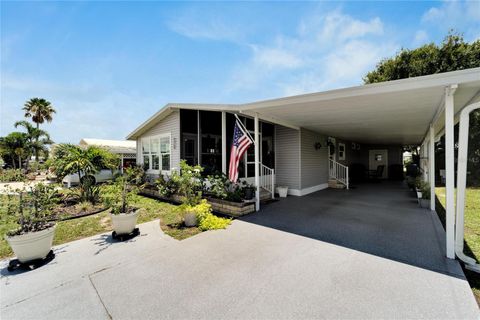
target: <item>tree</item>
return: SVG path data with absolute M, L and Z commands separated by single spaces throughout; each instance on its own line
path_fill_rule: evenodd
M 415 49 L 402 49 L 395 57 L 382 60 L 373 71 L 367 73 L 363 79 L 366 84 L 400 79 L 465 69 L 471 68 L 480 67 L 480 39 L 470 43 L 465 42 L 461 35 L 450 32 L 439 46 L 433 43 L 427 44 Z
M 458 70 L 480 67 L 480 39 L 469 43 L 465 42 L 462 35 L 451 32 L 444 39 L 440 46 L 433 43 L 427 44 L 416 49 L 403 49 L 394 57 L 382 60 L 373 71 L 367 73 L 363 79 L 366 84 L 400 79 Z M 469 146 L 469 155 L 468 170 L 470 173 L 470 179 L 469 184 L 474 185 L 480 185 L 480 111 L 477 110 L 470 115 Z M 441 147 L 436 151 L 443 152 Z
M 17 168 L 22 169 L 22 159 L 25 158 L 30 147 L 28 140 L 27 134 L 22 132 L 13 132 L 8 135 L 4 137 L 0 137 L 0 154 L 5 162 L 10 165 L 15 169 Z
M 15 124 L 15 128 L 20 126 L 26 129 L 28 147 L 30 148 L 29 152 L 29 156 L 32 154 L 38 155 L 41 151 L 44 155 L 48 153 L 47 145 L 54 143 L 50 138 L 49 134 L 45 131 L 35 127 L 27 121 L 17 121 Z M 27 159 L 27 168 L 28 166 L 28 157 Z
M 72 174 L 78 174 L 79 179 L 84 175 L 91 175 L 104 168 L 107 168 L 113 170 L 117 168 L 119 164 L 118 157 L 105 149 L 97 146 L 89 146 L 85 148 L 71 144 L 60 144 L 53 150 L 53 165 L 57 174 L 57 176 L 62 178 L 67 175 Z
M 34 123 L 36 123 L 36 128 L 39 129 L 39 125 L 45 122 L 45 121 L 50 122 L 52 121 L 52 115 L 57 112 L 53 107 L 50 102 L 42 98 L 32 98 L 26 102 L 23 108 L 25 112 L 25 118 L 31 118 Z M 35 153 L 36 160 L 38 161 L 38 149 Z

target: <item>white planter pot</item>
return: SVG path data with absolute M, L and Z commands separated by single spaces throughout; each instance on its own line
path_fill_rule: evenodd
M 138 210 L 137 210 L 132 213 L 124 214 L 126 213 L 115 214 L 111 214 L 112 224 L 113 224 L 113 228 L 117 235 L 128 234 L 130 234 L 135 228 L 137 222 L 138 214 Z
M 55 225 L 49 228 L 41 231 L 36 232 L 32 232 L 20 235 L 9 237 L 7 235 L 6 239 L 9 244 L 14 252 L 18 260 L 22 263 L 38 259 L 44 259 L 52 248 L 53 236 L 54 238 Z
M 186 213 L 184 216 L 184 222 L 185 226 L 189 227 L 193 227 L 197 225 L 197 218 L 195 213 Z
M 277 187 L 277 191 L 279 195 L 279 196 L 284 198 L 287 197 L 288 191 L 288 187 Z
M 420 206 L 423 208 L 428 208 L 426 209 L 430 208 L 430 199 L 420 199 Z

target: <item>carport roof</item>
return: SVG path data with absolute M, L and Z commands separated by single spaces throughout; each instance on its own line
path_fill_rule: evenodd
M 321 92 L 235 105 L 205 104 L 169 104 L 129 135 L 127 139 L 135 139 L 168 114 L 175 109 L 191 109 L 238 112 L 248 115 L 258 114 L 261 119 L 295 128 L 303 128 L 341 138 L 365 143 L 392 144 L 420 144 L 431 122 L 435 124 L 437 134 L 443 129 L 443 104 L 446 88 L 456 84 L 455 99 L 455 111 L 458 112 L 469 103 L 479 99 L 480 87 L 480 67 L 464 70 L 358 86 Z

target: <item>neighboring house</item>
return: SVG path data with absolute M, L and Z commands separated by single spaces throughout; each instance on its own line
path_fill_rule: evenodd
M 235 114 L 241 119 L 257 143 L 249 148 L 240 166 L 240 178 L 249 180 L 262 188 L 272 192 L 275 186 L 289 186 L 289 195 L 302 196 L 328 187 L 329 180 L 348 186 L 350 181 L 350 167 L 362 167 L 366 170 L 374 170 L 383 165 L 382 178 L 392 177 L 402 163 L 402 145 L 421 145 L 423 170 L 426 178 L 431 180 L 429 172 L 434 172 L 432 157 L 433 142 L 446 132 L 447 140 L 453 139 L 454 116 L 469 104 L 479 100 L 480 80 L 480 68 L 471 69 L 308 94 L 242 104 L 193 104 L 169 103 L 131 133 L 126 139 L 137 141 L 137 163 L 143 164 L 151 175 L 168 174 L 179 167 L 180 159 L 185 159 L 188 163 L 203 165 L 206 172 L 227 171 Z M 451 224 L 447 229 L 448 253 L 451 257 L 452 233 Z M 447 204 L 447 224 L 451 222 L 452 209 Z M 447 188 L 453 193 L 453 182 L 447 176 Z M 450 165 L 453 176 L 453 160 L 447 157 L 447 170 Z M 257 190 L 257 210 L 259 207 L 259 190 Z M 453 155 L 453 142 L 449 156 Z M 432 210 L 435 204 L 432 199 L 431 204 Z
M 79 143 L 80 146 L 99 146 L 104 148 L 115 154 L 118 154 L 121 161 L 120 167 L 122 171 L 126 168 L 132 166 L 136 164 L 136 154 L 137 154 L 135 141 L 111 140 L 100 139 L 82 138 Z

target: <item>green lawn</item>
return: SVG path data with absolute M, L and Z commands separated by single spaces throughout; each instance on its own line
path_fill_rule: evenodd
M 466 244 L 465 253 L 480 262 L 480 188 L 468 188 L 466 194 L 465 223 L 465 240 Z M 480 304 L 480 275 L 471 271 L 465 270 L 466 275 L 479 304 Z M 437 197 L 441 204 L 445 207 L 445 188 L 436 188 Z M 443 210 L 437 210 L 442 219 Z
M 141 212 L 138 219 L 139 224 L 160 218 L 162 230 L 167 234 L 179 240 L 184 239 L 201 232 L 198 228 L 187 228 L 175 227 L 181 224 L 181 220 L 177 206 L 140 196 L 134 196 L 131 205 L 140 208 L 145 208 Z M 68 242 L 101 233 L 111 231 L 111 222 L 108 210 L 95 215 L 59 222 L 56 229 L 54 243 L 56 245 Z M 0 258 L 11 256 L 13 252 L 4 238 L 9 229 L 15 229 L 17 225 L 14 218 L 6 214 L 5 200 L 6 196 L 0 194 Z M 104 186 L 101 188 L 108 188 L 108 186 Z

